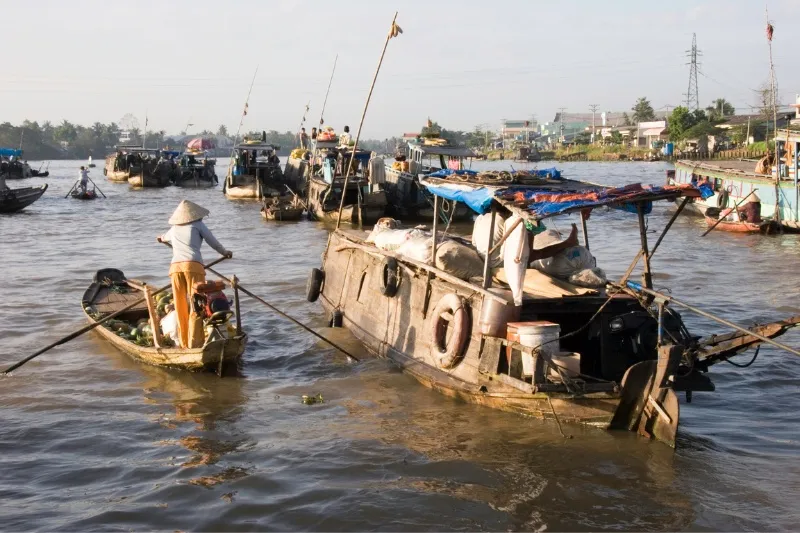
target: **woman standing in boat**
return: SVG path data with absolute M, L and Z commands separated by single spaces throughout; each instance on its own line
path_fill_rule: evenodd
M 158 242 L 170 243 L 174 251 L 169 273 L 172 283 L 172 287 L 178 323 L 178 333 L 181 346 L 185 348 L 195 348 L 202 347 L 204 340 L 202 320 L 191 308 L 191 291 L 195 283 L 205 281 L 205 271 L 200 250 L 203 241 L 207 242 L 211 247 L 222 255 L 231 258 L 233 254 L 221 245 L 203 222 L 202 219 L 209 214 L 208 210 L 188 200 L 183 200 L 167 222 L 172 226 L 165 234 L 157 238 Z

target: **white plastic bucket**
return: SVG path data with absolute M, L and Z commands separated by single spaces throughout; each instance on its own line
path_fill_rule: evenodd
M 538 349 L 540 353 L 547 357 L 551 357 L 560 352 L 560 344 L 558 340 L 560 336 L 560 325 L 558 324 L 546 321 L 527 322 L 515 323 L 516 329 L 519 336 L 519 341 L 522 345 Z M 524 353 L 522 357 L 523 367 L 523 376 L 529 376 L 533 375 L 533 356 Z
M 580 373 L 580 353 L 562 352 L 551 356 L 551 359 L 566 376 L 572 378 L 577 377 Z M 561 376 L 558 370 L 551 365 L 549 372 L 552 377 L 561 378 Z

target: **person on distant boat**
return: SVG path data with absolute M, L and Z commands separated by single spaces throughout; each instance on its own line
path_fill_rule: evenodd
M 762 219 L 760 214 L 761 210 L 761 204 L 760 199 L 756 193 L 750 194 L 750 200 L 745 205 L 738 209 L 739 220 L 751 223 L 758 224 L 762 222 Z
M 300 148 L 305 149 L 309 148 L 308 147 L 308 136 L 304 127 L 301 128 L 300 137 Z
M 346 125 L 342 134 L 339 139 L 340 141 L 340 146 L 349 146 L 351 142 L 351 138 L 349 126 Z
M 157 241 L 172 244 L 173 255 L 169 272 L 172 283 L 172 287 L 178 323 L 178 332 L 181 348 L 200 348 L 204 342 L 204 334 L 202 320 L 193 310 L 191 304 L 192 290 L 195 283 L 205 282 L 205 271 L 200 250 L 203 241 L 207 242 L 212 248 L 225 257 L 231 258 L 233 254 L 220 244 L 201 219 L 210 214 L 208 210 L 188 200 L 183 200 L 176 209 L 168 221 L 171 227 L 165 234 L 157 237 Z
M 80 187 L 82 194 L 86 194 L 88 185 L 89 175 L 88 177 L 89 171 L 84 166 L 80 166 Z
M 316 127 L 312 127 L 311 138 L 312 140 L 316 140 L 317 138 L 317 129 Z

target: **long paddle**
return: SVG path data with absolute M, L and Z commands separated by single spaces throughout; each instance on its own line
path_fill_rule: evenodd
M 76 181 L 65 196 L 64 198 L 67 198 L 72 192 L 75 188 L 79 181 L 80 180 L 76 180 Z
M 107 316 L 100 320 L 90 324 L 58 340 L 6 369 L 2 374 L 6 375 L 42 354 L 55 347 L 65 343 L 91 330 L 122 313 L 127 311 L 144 302 L 146 298 L 141 298 L 135 302 Z M 228 258 L 224 256 L 204 266 L 206 270 Z M 150 294 L 153 296 L 171 288 L 171 284 L 158 289 Z
M 89 176 L 89 180 L 98 191 L 102 194 L 104 198 L 108 198 L 107 197 L 103 192 Z

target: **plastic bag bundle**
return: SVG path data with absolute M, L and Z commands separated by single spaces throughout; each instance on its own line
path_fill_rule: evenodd
M 418 230 L 408 230 L 411 232 L 418 232 L 406 240 L 395 252 L 404 257 L 427 263 L 431 261 L 431 253 L 432 237 L 426 235 L 422 232 Z
M 446 240 L 437 247 L 435 265 L 439 268 L 463 280 L 482 275 L 483 265 L 483 260 L 475 249 L 453 240 Z
M 571 284 L 588 288 L 597 288 L 605 286 L 607 279 L 605 272 L 601 269 L 596 267 L 584 269 L 571 275 L 568 280 Z
M 551 257 L 538 260 L 533 263 L 534 268 L 557 278 L 563 279 L 567 279 L 574 274 L 586 269 L 590 269 L 595 267 L 595 260 L 589 250 L 582 246 L 574 246 L 563 251 Z

